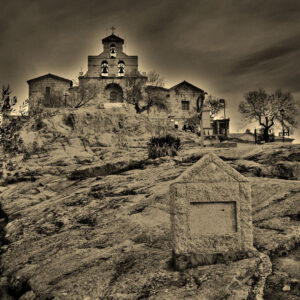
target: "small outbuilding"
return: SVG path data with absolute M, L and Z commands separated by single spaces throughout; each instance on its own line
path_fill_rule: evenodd
M 38 101 L 46 102 L 48 98 L 52 95 L 60 95 L 63 101 L 63 95 L 65 95 L 72 86 L 73 84 L 72 80 L 67 79 L 50 73 L 31 79 L 27 81 L 29 88 L 29 102 L 34 103 Z

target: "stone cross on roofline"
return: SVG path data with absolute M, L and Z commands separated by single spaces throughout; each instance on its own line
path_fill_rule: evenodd
M 114 34 L 114 32 L 116 29 L 113 25 L 110 29 L 112 30 L 112 34 Z

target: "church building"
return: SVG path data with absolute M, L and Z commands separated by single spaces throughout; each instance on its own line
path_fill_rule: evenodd
M 121 103 L 124 103 L 124 92 L 126 88 L 126 84 L 128 77 L 133 77 L 141 81 L 146 84 L 147 80 L 146 76 L 141 74 L 138 69 L 138 56 L 130 56 L 124 53 L 123 50 L 124 40 L 116 35 L 112 34 L 102 40 L 103 48 L 103 52 L 95 56 L 88 56 L 88 69 L 85 75 L 79 76 L 79 85 L 96 84 L 99 88 L 99 93 L 98 98 L 100 103 L 107 107 L 117 106 Z
M 147 89 L 151 89 L 156 90 L 162 94 L 169 108 L 169 111 L 156 111 L 155 108 L 151 109 L 148 117 L 152 118 L 169 120 L 178 126 L 179 129 L 183 128 L 189 118 L 195 116 L 196 112 L 196 103 L 197 99 L 204 91 L 200 88 L 186 81 L 177 84 L 169 89 L 155 86 L 151 86 L 145 73 L 140 72 L 138 66 L 138 56 L 127 55 L 123 50 L 124 40 L 113 33 L 102 39 L 102 43 L 103 51 L 98 55 L 94 55 L 88 56 L 88 68 L 86 73 L 80 72 L 79 78 L 79 87 L 86 87 L 91 84 L 99 88 L 98 96 L 93 101 L 99 109 L 109 109 L 112 107 L 123 107 L 132 108 L 132 104 L 128 104 L 125 97 L 128 80 L 133 79 L 139 81 L 143 88 L 144 95 Z M 29 88 L 29 102 L 34 101 L 34 98 L 41 98 L 54 92 L 60 91 L 64 95 L 77 89 L 72 86 L 72 81 L 68 79 L 52 74 L 48 74 L 27 81 Z M 209 108 L 204 107 L 203 114 L 204 135 L 213 135 L 213 121 L 211 120 Z

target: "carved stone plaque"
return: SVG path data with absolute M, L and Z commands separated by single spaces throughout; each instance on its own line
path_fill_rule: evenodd
M 192 202 L 190 217 L 190 228 L 192 237 L 202 235 L 208 234 L 221 235 L 228 234 L 232 234 L 237 232 L 236 207 L 236 202 Z

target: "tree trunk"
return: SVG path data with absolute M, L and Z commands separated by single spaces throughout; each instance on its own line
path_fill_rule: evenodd
M 265 125 L 263 134 L 264 138 L 264 140 L 267 144 L 269 141 L 269 122 L 268 117 L 265 117 Z
M 204 132 L 203 127 L 202 112 L 201 114 L 200 125 L 201 139 L 201 146 L 203 149 L 204 145 Z
M 263 134 L 264 138 L 264 140 L 267 144 L 269 141 L 269 129 L 270 128 L 266 127 L 265 126 Z

